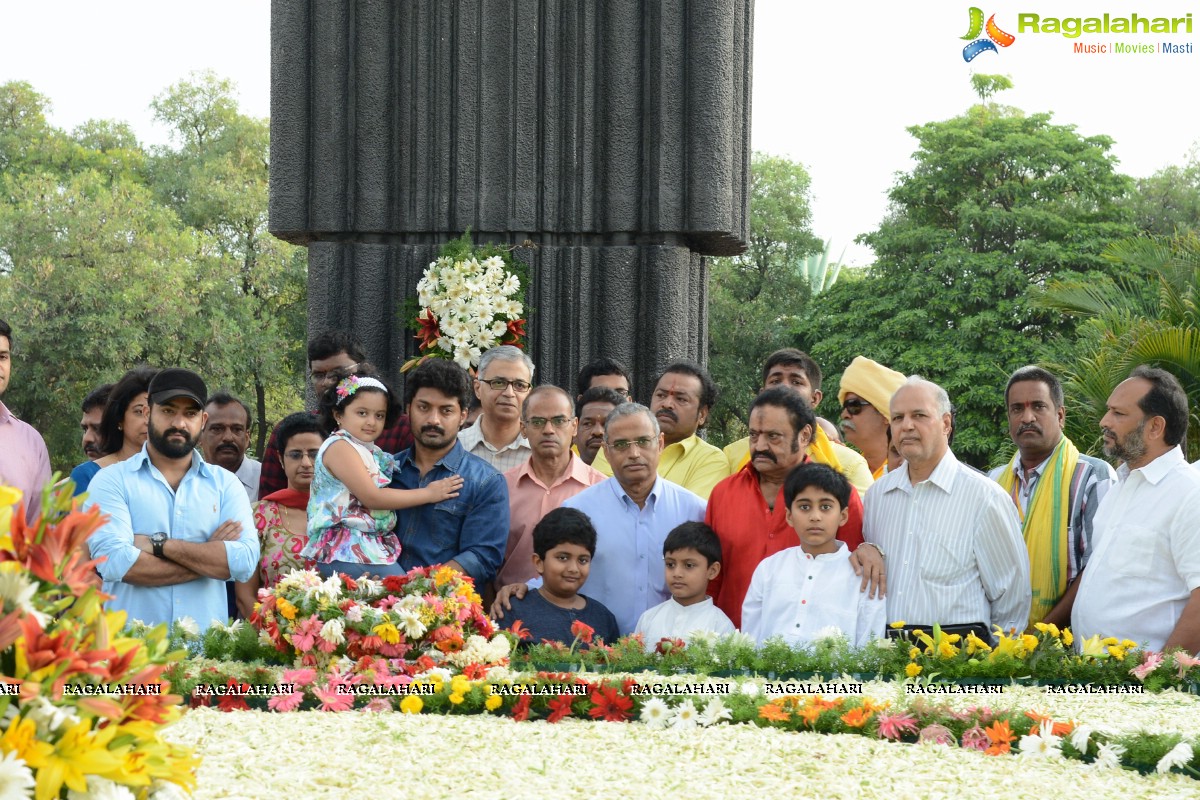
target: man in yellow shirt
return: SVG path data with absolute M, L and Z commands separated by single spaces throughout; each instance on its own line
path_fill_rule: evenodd
M 762 370 L 762 389 L 778 386 L 785 386 L 797 391 L 814 409 L 822 400 L 820 368 L 810 356 L 794 348 L 777 350 L 769 356 Z M 850 448 L 832 441 L 818 424 L 806 452 L 813 461 L 826 464 L 841 472 L 861 494 L 873 483 L 873 477 L 865 459 Z M 724 453 L 731 475 L 749 463 L 749 439 L 743 438 L 725 447 Z
M 657 470 L 659 476 L 685 488 L 707 500 L 714 486 L 729 475 L 726 458 L 721 451 L 698 436 L 696 431 L 704 426 L 717 397 L 717 387 L 707 372 L 696 363 L 679 361 L 668 366 L 658 379 L 651 400 L 650 408 L 658 422 L 665 441 L 665 447 L 661 454 Z M 601 449 L 591 466 L 607 475 L 613 474 L 605 454 Z

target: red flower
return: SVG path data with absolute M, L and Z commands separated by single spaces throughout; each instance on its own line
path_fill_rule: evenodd
M 530 639 L 532 635 L 529 629 L 524 626 L 522 621 L 518 619 L 513 622 L 509 630 L 513 634 L 517 637 L 519 641 L 524 641 Z
M 227 682 L 227 687 L 231 687 L 232 691 L 222 696 L 218 704 L 218 710 L 225 712 L 229 712 L 237 710 L 249 710 L 249 706 L 238 691 L 249 691 L 249 684 L 239 684 L 235 679 L 231 678 Z
M 629 719 L 633 703 L 632 699 L 619 693 L 615 687 L 600 687 L 593 692 L 590 699 L 596 705 L 588 711 L 591 717 L 608 721 L 625 721 Z
M 489 668 L 485 665 L 472 663 L 465 666 L 463 670 L 463 675 L 469 680 L 483 680 L 486 676 Z
M 501 340 L 501 344 L 507 344 L 520 346 L 521 340 L 525 338 L 526 334 L 525 327 L 526 322 L 523 318 L 517 320 L 509 321 L 507 325 L 507 331 Z
M 577 619 L 571 624 L 570 631 L 575 638 L 580 641 L 587 644 L 591 644 L 594 633 L 594 628 Z
M 439 323 L 432 311 L 428 309 L 424 309 L 421 315 L 418 315 L 418 331 L 416 336 L 414 337 L 420 341 L 420 349 L 425 350 L 430 349 L 436 345 L 436 342 L 440 335 Z
M 355 591 L 359 588 L 357 582 L 347 574 L 343 573 L 339 573 L 339 577 L 342 579 L 344 586 L 347 591 Z
M 547 719 L 548 723 L 555 723 L 572 714 L 572 702 L 575 698 L 569 694 L 563 694 L 548 703 L 548 707 L 551 712 Z
M 406 576 L 390 575 L 383 579 L 382 584 L 385 590 L 394 595 L 399 595 L 407 581 Z
M 682 650 L 687 646 L 683 639 L 675 638 L 663 638 L 656 644 L 656 654 L 665 655 Z
M 523 692 L 513 707 L 511 714 L 514 721 L 524 721 L 528 720 L 532 696 L 527 692 Z

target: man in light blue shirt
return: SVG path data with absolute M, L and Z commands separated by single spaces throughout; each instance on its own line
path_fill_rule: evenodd
M 604 450 L 615 476 L 590 487 L 563 502 L 563 507 L 575 508 L 587 514 L 597 531 L 596 551 L 591 562 L 590 574 L 580 592 L 606 606 L 615 616 L 622 636 L 632 633 L 641 614 L 671 597 L 665 578 L 662 544 L 672 529 L 687 521 L 703 522 L 706 504 L 699 496 L 657 476 L 658 460 L 665 443 L 657 422 L 647 407 L 627 402 L 610 413 L 606 425 Z M 523 598 L 527 586 L 516 584 L 503 589 L 492 609 L 495 617 L 503 618 L 509 592 Z
M 228 619 L 225 580 L 246 581 L 258 567 L 259 543 L 246 492 L 234 474 L 206 462 L 194 451 L 206 418 L 202 407 L 207 393 L 202 378 L 186 369 L 165 369 L 152 380 L 148 390 L 150 409 L 148 440 L 139 454 L 99 471 L 90 485 L 88 507 L 98 506 L 110 520 L 87 540 L 93 558 L 103 559 L 97 568 L 104 579 L 104 591 L 114 596 L 107 606 L 151 625 L 191 617 L 203 631 L 215 620 Z

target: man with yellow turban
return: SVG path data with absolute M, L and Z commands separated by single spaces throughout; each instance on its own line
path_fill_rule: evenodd
M 841 406 L 841 429 L 847 443 L 858 449 L 864 457 L 874 479 L 878 480 L 887 472 L 889 444 L 889 405 L 891 397 L 905 381 L 905 375 L 863 356 L 857 356 L 845 370 L 839 383 L 838 399 Z

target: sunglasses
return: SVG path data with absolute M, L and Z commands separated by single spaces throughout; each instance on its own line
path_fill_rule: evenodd
M 874 407 L 867 401 L 860 399 L 852 399 L 844 401 L 842 408 L 851 416 L 857 416 L 866 408 Z

